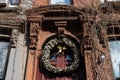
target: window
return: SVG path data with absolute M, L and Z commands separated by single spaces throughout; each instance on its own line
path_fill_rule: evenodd
M 19 0 L 9 0 L 10 4 L 13 5 L 18 5 L 19 4 Z
M 110 41 L 109 43 L 109 47 L 111 56 L 112 62 L 114 73 L 114 75 L 116 79 L 114 80 L 117 80 L 117 78 L 120 78 L 120 41 Z
M 3 6 L 4 7 L 8 5 L 8 7 L 17 7 L 19 5 L 20 1 L 21 0 L 0 0 L 0 7 Z
M 9 43 L 8 42 L 4 42 L 0 41 L 0 80 L 2 80 L 4 77 L 6 64 L 7 59 L 8 47 Z
M 8 0 L 8 6 L 11 7 L 18 7 L 19 3 L 20 0 Z
M 57 4 L 70 5 L 71 4 L 71 0 L 50 0 L 50 4 L 54 4 L 53 5 Z

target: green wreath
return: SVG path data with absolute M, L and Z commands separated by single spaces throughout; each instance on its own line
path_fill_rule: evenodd
M 70 47 L 73 52 L 73 56 L 74 60 L 71 64 L 70 66 L 67 66 L 63 69 L 62 69 L 58 67 L 53 66 L 50 62 L 49 57 L 50 59 L 50 53 L 53 47 L 59 44 L 59 42 L 57 38 L 54 38 L 52 39 L 46 43 L 41 54 L 42 54 L 41 61 L 43 65 L 43 67 L 47 69 L 49 71 L 53 73 L 61 73 L 62 72 L 67 73 L 73 71 L 77 69 L 79 65 L 78 52 L 77 48 L 75 43 L 73 42 L 68 38 L 62 38 L 62 40 L 66 45 Z

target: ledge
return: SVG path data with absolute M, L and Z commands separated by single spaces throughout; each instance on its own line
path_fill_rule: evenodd
M 0 34 L 0 37 L 4 37 L 9 38 L 11 36 L 8 35 Z
M 0 7 L 0 12 L 16 12 L 20 11 L 20 8 L 18 7 L 2 7 L 1 9 Z

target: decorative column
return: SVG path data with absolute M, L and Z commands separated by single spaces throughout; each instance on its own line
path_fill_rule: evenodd
M 110 56 L 109 49 L 108 51 L 107 39 L 104 37 L 107 35 L 105 29 L 104 23 L 101 23 L 101 20 L 100 23 L 96 22 L 95 19 L 95 15 L 92 15 L 92 12 L 91 14 L 91 16 L 88 12 L 85 18 L 84 17 L 83 29 L 84 33 L 83 36 L 84 40 L 83 38 L 84 54 L 85 58 L 86 74 L 87 80 L 114 80 L 112 68 Z
M 30 51 L 32 54 L 35 53 L 36 48 L 37 44 L 38 37 L 39 23 L 37 22 L 31 22 L 30 25 L 30 43 L 29 47 Z
M 108 49 L 109 47 L 107 42 L 108 42 L 107 38 L 106 37 L 107 33 L 106 32 L 105 26 L 104 25 L 106 24 L 101 23 L 97 23 L 94 27 L 96 28 L 94 28 L 96 33 L 95 34 L 94 44 L 94 48 L 93 52 L 94 50 L 93 54 L 94 52 L 93 56 L 94 62 L 93 61 L 94 71 L 94 79 L 97 80 L 114 80 L 113 73 L 112 64 L 109 50 Z
M 30 28 L 28 29 L 30 29 L 29 36 L 30 41 L 29 46 L 29 50 L 31 54 L 34 54 L 36 50 L 38 38 L 39 31 L 42 19 L 43 16 L 29 16 L 28 18 L 30 23 L 28 24 L 30 24 Z
M 94 74 L 93 76 L 92 65 L 92 53 L 93 43 L 92 34 L 92 30 L 91 26 L 92 28 L 92 23 L 88 20 L 86 21 L 84 21 L 83 26 L 83 33 L 84 31 L 83 38 L 83 42 L 84 56 L 85 60 L 86 72 L 86 76 L 87 80 L 93 80 Z
M 36 80 L 36 74 L 38 63 L 37 58 L 38 60 L 38 56 L 37 52 L 38 54 L 37 48 L 38 44 L 39 32 L 41 28 L 42 16 L 38 15 L 40 16 L 28 16 L 29 24 L 30 25 L 29 28 L 29 38 L 30 40 L 29 45 L 28 49 L 29 47 L 28 58 L 27 65 L 26 76 L 25 80 Z

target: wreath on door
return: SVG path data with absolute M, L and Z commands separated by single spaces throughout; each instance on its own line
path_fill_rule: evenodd
M 76 44 L 68 38 L 65 37 L 60 40 L 56 39 L 58 38 L 53 38 L 46 43 L 43 48 L 43 50 L 41 54 L 42 55 L 41 60 L 43 67 L 49 71 L 53 73 L 68 73 L 74 71 L 78 68 L 79 64 L 78 52 Z M 74 59 L 70 66 L 66 66 L 64 69 L 62 69 L 58 67 L 53 66 L 50 62 L 50 55 L 52 48 L 59 44 L 60 42 L 64 42 L 65 44 L 66 45 L 70 47 L 73 53 L 73 59 Z

